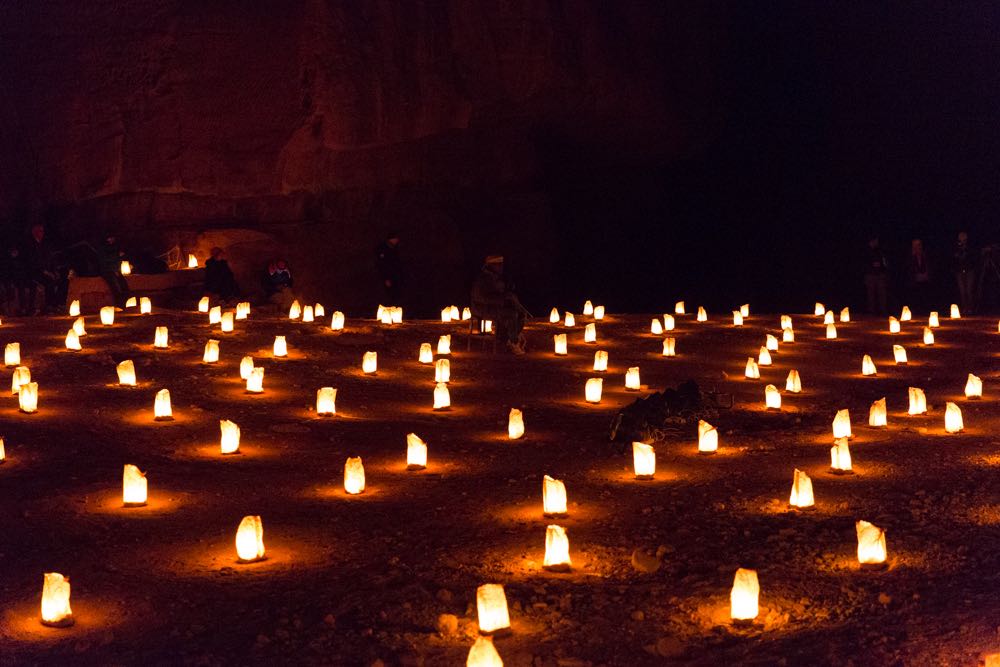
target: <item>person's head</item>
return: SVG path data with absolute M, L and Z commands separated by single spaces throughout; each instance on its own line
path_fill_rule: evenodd
M 917 238 L 918 239 L 912 239 L 911 244 L 911 254 L 921 254 L 923 251 L 923 244 L 921 239 Z
M 276 265 L 277 269 L 281 271 L 285 271 L 289 268 L 285 260 L 281 259 L 277 260 Z
M 108 245 L 113 245 L 116 241 L 116 237 L 113 233 L 109 233 L 105 235 L 105 243 Z
M 386 242 L 389 246 L 394 247 L 398 245 L 400 241 L 399 233 L 394 232 L 389 232 L 386 237 Z
M 220 260 L 224 259 L 225 254 L 223 250 L 219 247 L 213 247 L 210 252 L 211 258 L 215 260 Z
M 966 245 L 968 241 L 968 234 L 964 231 L 960 231 L 957 238 L 960 245 Z
M 503 272 L 503 265 L 504 259 L 502 255 L 488 255 L 484 261 L 485 268 L 495 273 L 500 274 Z
M 30 232 L 32 237 L 36 242 L 40 242 L 44 239 L 45 233 L 45 229 L 43 225 L 39 223 L 36 223 L 31 226 Z
M 880 241 L 878 235 L 872 235 L 869 239 L 868 244 L 870 248 L 874 249 L 879 247 Z

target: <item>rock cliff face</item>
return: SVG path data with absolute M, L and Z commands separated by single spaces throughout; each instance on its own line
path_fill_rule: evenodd
M 552 139 L 632 162 L 678 159 L 704 139 L 713 92 L 712 49 L 703 36 L 717 33 L 721 20 L 700 2 L 673 8 L 654 2 L 456 0 L 435 2 L 292 0 L 267 2 L 152 0 L 8 3 L 0 10 L 0 216 L 16 226 L 41 216 L 70 239 L 110 226 L 127 238 L 192 245 L 198 231 L 223 228 L 263 230 L 296 267 L 305 294 L 354 307 L 377 301 L 371 250 L 389 228 L 399 229 L 410 277 L 409 301 L 415 308 L 463 300 L 469 273 L 485 250 L 505 251 L 529 280 L 541 283 L 551 275 L 556 239 L 541 147 Z

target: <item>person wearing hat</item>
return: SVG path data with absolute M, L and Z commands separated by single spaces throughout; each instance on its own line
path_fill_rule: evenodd
M 495 334 L 498 339 L 504 341 L 508 350 L 517 355 L 525 353 L 525 341 L 522 331 L 525 323 L 526 311 L 504 277 L 503 266 L 504 258 L 500 255 L 490 255 L 485 258 L 484 264 L 472 287 L 471 294 L 471 309 L 473 316 L 480 320 L 490 320 L 495 324 Z

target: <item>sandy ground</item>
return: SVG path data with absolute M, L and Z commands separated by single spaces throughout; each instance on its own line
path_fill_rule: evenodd
M 82 353 L 62 350 L 69 317 L 3 322 L 0 342 L 17 341 L 41 391 L 37 415 L 21 414 L 14 396 L 0 402 L 8 460 L 0 466 L 0 664 L 203 664 L 462 665 L 476 633 L 475 588 L 485 582 L 505 583 L 513 629 L 495 642 L 507 665 L 777 664 L 798 665 L 974 665 L 984 652 L 1000 650 L 1000 452 L 994 319 L 942 320 L 934 347 L 920 345 L 921 314 L 892 337 L 881 319 L 839 325 L 840 339 L 827 341 L 815 316 L 795 315 L 796 344 L 783 346 L 757 382 L 743 379 L 744 363 L 777 328 L 778 315 L 753 315 L 741 329 L 716 315 L 705 325 L 679 317 L 676 358 L 661 358 L 661 338 L 648 334 L 649 316 L 611 316 L 598 326 L 599 344 L 584 345 L 582 325 L 570 330 L 570 356 L 553 357 L 551 335 L 565 328 L 538 322 L 529 327 L 530 354 L 520 358 L 467 344 L 463 325 L 413 321 L 391 328 L 349 318 L 346 332 L 255 314 L 232 334 L 214 333 L 201 313 L 159 311 L 149 316 L 123 315 L 108 329 L 91 313 Z M 640 365 L 644 392 L 689 379 L 736 395 L 736 407 L 717 416 L 721 451 L 711 458 L 697 455 L 694 425 L 659 444 L 656 480 L 633 480 L 630 456 L 617 454 L 607 440 L 609 421 L 637 395 L 624 390 L 624 370 Z M 572 572 L 556 574 L 542 570 L 545 530 L 540 487 L 544 473 L 566 481 Z M 58 571 L 72 578 L 75 627 L 53 630 L 37 623 L 43 571 Z M 418 346 L 453 332 L 451 412 L 432 413 L 433 368 L 417 363 Z M 737 567 L 759 570 L 761 615 L 750 629 L 728 624 L 728 595 Z M 886 529 L 890 568 L 875 574 L 858 569 L 854 521 L 864 518 Z M 854 477 L 828 475 L 831 420 L 840 407 L 852 411 Z M 233 540 L 241 517 L 261 514 L 268 560 L 238 565 Z M 151 500 L 146 508 L 121 508 L 121 475 L 125 462 L 147 471 Z M 818 505 L 813 512 L 790 511 L 786 502 L 796 466 L 812 476 Z M 603 403 L 587 406 L 582 398 L 596 348 L 610 353 Z M 783 385 L 791 367 L 802 376 L 803 394 L 786 394 L 780 414 L 763 410 L 764 385 Z M 264 395 L 245 395 L 237 366 L 246 353 L 266 368 Z M 362 455 L 369 487 L 362 496 L 346 496 L 342 487 L 344 461 Z M 429 467 L 420 473 L 405 470 L 405 435 L 412 430 L 429 444 Z M 219 418 L 241 425 L 243 455 L 218 455 Z M 336 418 L 315 417 L 315 390 L 324 384 L 338 387 Z M 163 386 L 173 394 L 174 422 L 152 421 L 153 396 Z M 943 433 L 945 400 L 961 405 L 967 430 L 955 436 Z M 889 429 L 867 428 L 868 405 L 884 395 L 889 403 Z M 924 387 L 930 408 L 926 416 L 906 417 L 908 385 Z M 126 357 L 135 360 L 140 387 L 118 388 L 114 364 Z M 515 443 L 505 439 L 509 408 L 523 409 L 528 435 Z M 631 562 L 637 547 L 665 555 L 656 572 L 640 572 Z M 962 394 L 968 371 L 984 378 L 984 400 L 968 401 Z M 212 367 L 199 362 L 206 338 L 221 339 L 221 361 Z M 380 353 L 377 377 L 362 376 L 360 358 L 369 349 Z M 152 350 L 154 326 L 169 326 L 170 349 Z M 287 335 L 289 359 L 271 358 L 273 335 Z M 909 365 L 892 364 L 892 343 L 907 346 Z M 864 353 L 874 356 L 877 377 L 859 375 Z

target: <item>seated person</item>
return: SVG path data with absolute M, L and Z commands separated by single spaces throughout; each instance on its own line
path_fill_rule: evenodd
M 25 262 L 20 255 L 20 248 L 16 245 L 10 245 L 6 253 L 0 260 L 0 295 L 4 316 L 14 316 L 33 313 L 36 300 L 41 303 L 42 295 L 35 288 L 35 284 L 30 280 Z
M 263 284 L 265 295 L 268 301 L 282 307 L 290 306 L 293 299 L 291 292 L 293 282 L 291 272 L 285 260 L 279 259 L 270 263 L 266 273 L 263 278 Z
M 227 262 L 224 251 L 217 246 L 211 249 L 211 257 L 205 262 L 205 291 L 210 294 L 217 295 L 222 301 L 227 302 L 238 296 L 239 291 L 234 275 Z
M 114 234 L 108 233 L 97 250 L 99 274 L 108 285 L 112 295 L 113 305 L 118 308 L 123 308 L 130 294 L 130 289 L 126 280 L 121 273 L 121 263 L 125 258 L 125 254 L 121 249 Z
M 525 340 L 522 333 L 527 313 L 503 275 L 503 257 L 498 255 L 487 256 L 484 265 L 473 284 L 471 292 L 471 312 L 478 320 L 490 320 L 494 323 L 495 334 L 499 340 L 503 340 L 508 350 L 515 354 L 523 354 L 525 350 Z

